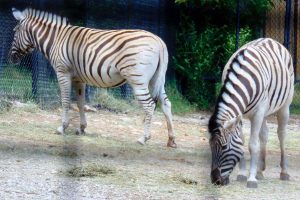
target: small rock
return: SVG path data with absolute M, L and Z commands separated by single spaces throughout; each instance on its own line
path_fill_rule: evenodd
M 98 110 L 96 108 L 86 105 L 85 104 L 84 109 L 86 112 L 95 112 Z
M 162 122 L 153 122 L 154 126 L 155 125 L 161 126 L 162 124 Z
M 18 101 L 14 101 L 13 104 L 14 107 L 19 108 L 25 107 L 27 105 L 24 103 L 22 103 Z
M 86 105 L 84 107 L 84 111 L 87 112 L 95 112 L 98 110 L 96 108 Z M 74 104 L 71 104 L 70 107 L 70 109 L 74 111 L 79 112 L 78 106 Z

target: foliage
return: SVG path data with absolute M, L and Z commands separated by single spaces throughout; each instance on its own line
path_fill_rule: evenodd
M 1 69 L 0 74 L 1 79 L 0 80 L 0 89 L 1 93 L 10 99 L 16 100 L 17 99 L 23 101 L 27 101 L 32 99 L 32 90 L 31 92 L 32 84 L 32 77 L 30 70 L 29 70 L 25 68 L 19 68 L 13 65 L 6 65 Z
M 291 113 L 294 114 L 299 115 L 300 113 L 300 83 L 296 83 L 298 84 L 295 84 L 295 88 L 293 101 L 291 105 Z
M 198 7 L 209 6 L 215 8 L 222 8 L 229 9 L 232 11 L 234 11 L 236 7 L 237 1 L 238 0 L 175 0 L 175 3 L 179 5 L 189 5 L 193 7 Z M 262 13 L 266 11 L 271 8 L 273 4 L 272 0 L 240 0 L 240 7 L 244 10 L 242 11 L 247 10 L 251 11 L 256 10 L 257 13 Z
M 207 89 L 208 84 L 204 81 L 204 78 L 215 77 L 220 74 L 220 70 L 214 64 L 218 58 L 217 53 L 220 48 L 221 40 L 224 36 L 222 35 L 222 31 L 215 27 L 209 27 L 202 33 L 198 34 L 194 22 L 190 18 L 186 16 L 182 16 L 182 19 L 180 23 L 180 29 L 177 35 L 176 42 L 177 44 L 176 55 L 173 59 L 175 67 L 178 72 L 183 80 L 181 81 L 183 88 L 185 88 L 183 92 L 189 101 L 195 103 L 198 107 L 207 109 L 210 105 L 211 99 L 208 98 L 211 91 L 208 87 Z
M 195 111 L 196 109 L 196 107 L 187 100 L 181 93 L 178 89 L 177 84 L 178 83 L 174 80 L 169 82 L 166 85 L 166 92 L 170 101 L 171 101 L 172 107 L 172 113 L 177 115 L 190 113 Z
M 176 38 L 176 53 L 173 59 L 176 70 L 183 88 L 183 93 L 189 101 L 194 102 L 200 109 L 208 109 L 214 104 L 215 98 L 219 92 L 221 87 L 221 76 L 222 70 L 227 61 L 236 49 L 236 12 L 237 0 L 231 0 L 226 1 L 218 0 L 174 0 L 179 8 L 181 16 Z M 269 10 L 273 5 L 271 0 L 240 0 L 239 9 L 240 7 L 240 20 L 241 24 L 239 40 L 239 47 L 257 37 L 257 32 L 258 28 L 263 22 L 265 12 Z
M 175 3 L 178 4 L 188 4 L 194 7 L 199 6 L 203 6 L 209 4 L 214 5 L 216 7 L 234 7 L 236 0 L 175 0 Z
M 205 16 L 205 21 L 211 23 L 227 24 L 231 24 L 235 22 L 237 2 L 237 0 L 179 0 L 175 0 L 175 3 L 179 6 L 182 11 L 187 8 L 191 11 L 196 9 L 196 15 L 200 15 Z M 239 0 L 239 7 L 241 20 L 246 26 L 246 24 L 254 26 L 261 25 L 263 21 L 265 13 L 272 8 L 273 4 L 272 0 Z
M 195 23 L 191 18 L 184 15 L 182 15 L 180 23 L 180 28 L 177 35 L 177 52 L 173 59 L 175 67 L 182 80 L 182 84 L 185 89 L 184 94 L 186 95 L 187 99 L 196 104 L 200 109 L 207 109 L 211 107 L 220 88 L 220 83 L 216 90 L 215 84 L 220 80 L 222 69 L 229 58 L 235 51 L 235 34 L 234 30 L 226 26 L 221 27 L 211 26 L 206 27 L 202 32 L 197 32 Z M 240 46 L 253 39 L 253 34 L 251 29 L 247 27 L 241 29 L 240 36 Z
M 12 103 L 11 102 L 4 99 L 0 99 L 0 114 L 4 113 L 10 110 L 12 106 Z
M 226 44 L 224 47 L 224 55 L 226 60 L 228 60 L 235 51 L 236 49 L 235 45 L 236 41 L 236 37 L 234 33 L 229 33 L 226 40 Z M 239 47 L 243 46 L 245 44 L 253 39 L 254 35 L 253 30 L 252 31 L 249 27 L 245 27 L 240 30 L 239 43 Z
M 102 89 L 98 88 L 93 98 L 92 103 L 96 105 L 94 106 L 98 109 L 102 109 L 118 113 L 120 112 L 122 113 L 126 113 L 130 111 L 139 110 L 138 107 L 137 103 L 133 102 L 131 102 L 123 98 L 119 97 L 117 96 L 119 95 L 114 95 L 113 92 L 106 89 Z

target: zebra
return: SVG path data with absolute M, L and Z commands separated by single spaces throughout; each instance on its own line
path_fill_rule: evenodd
M 116 87 L 122 85 L 126 82 L 131 85 L 135 96 L 145 112 L 144 125 L 144 135 L 137 140 L 142 146 L 151 136 L 150 130 L 151 122 L 157 102 L 159 101 L 166 119 L 169 139 L 166 146 L 176 148 L 171 109 L 171 103 L 168 98 L 164 88 L 165 78 L 168 62 L 168 53 L 166 45 L 158 36 L 144 30 L 130 30 L 125 29 L 117 30 L 108 30 L 94 29 L 70 25 L 67 18 L 48 12 L 27 8 L 22 11 L 12 8 L 12 13 L 18 23 L 14 30 L 14 37 L 10 51 L 10 58 L 13 63 L 19 62 L 22 57 L 36 48 L 47 58 L 55 70 L 61 92 L 61 97 L 63 110 L 62 117 L 62 125 L 57 129 L 57 133 L 64 134 L 69 124 L 69 113 L 71 90 L 72 85 L 74 86 L 80 115 L 80 126 L 76 131 L 77 134 L 84 134 L 87 126 L 86 117 L 84 112 L 85 96 L 85 90 L 86 84 L 104 88 Z
M 289 176 L 287 168 L 287 161 L 284 143 L 289 115 L 289 107 L 292 101 L 294 90 L 294 72 L 292 58 L 287 49 L 282 45 L 276 41 L 270 38 L 260 38 L 244 45 L 233 54 L 227 63 L 223 71 L 222 78 L 222 87 L 213 113 L 209 120 L 208 129 L 210 136 L 209 142 L 212 154 L 211 177 L 212 184 L 225 185 L 229 183 L 229 176 L 238 162 L 240 168 L 237 179 L 239 181 L 247 181 L 247 188 L 258 188 L 257 179 L 264 179 L 263 172 L 265 169 L 266 145 L 268 138 L 268 130 L 266 117 L 272 114 L 277 114 L 278 127 L 277 132 L 280 144 L 281 156 L 280 166 L 281 166 L 280 180 L 289 180 Z M 249 143 L 249 149 L 251 157 L 250 162 L 250 173 L 248 179 L 246 169 L 243 146 L 244 142 L 244 138 L 242 130 L 242 117 L 250 118 L 251 128 L 251 133 Z M 259 148 L 259 140 L 260 142 L 260 151 Z

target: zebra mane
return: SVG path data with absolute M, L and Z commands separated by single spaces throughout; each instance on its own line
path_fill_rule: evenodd
M 24 14 L 25 18 L 31 18 L 40 20 L 44 23 L 52 23 L 62 25 L 69 25 L 69 22 L 67 18 L 66 17 L 62 17 L 56 14 L 49 12 L 38 10 L 31 8 L 26 8 L 22 13 Z
M 212 135 L 214 135 L 216 133 L 215 129 L 219 128 L 221 125 L 217 122 L 216 117 L 216 116 L 214 113 L 209 120 L 208 127 L 208 132 Z

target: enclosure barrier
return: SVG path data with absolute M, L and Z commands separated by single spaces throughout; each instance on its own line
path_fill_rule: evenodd
M 109 29 L 132 28 L 144 29 L 159 35 L 166 43 L 168 47 L 170 55 L 170 62 L 175 49 L 175 32 L 170 24 L 177 21 L 173 15 L 171 20 L 169 15 L 174 7 L 174 1 L 162 0 L 133 0 L 109 1 L 85 0 L 78 10 L 74 9 L 63 0 L 53 0 L 52 2 L 44 0 L 17 0 L 13 3 L 20 5 L 24 8 L 29 6 L 43 10 L 48 10 L 69 17 L 72 24 L 94 28 Z M 1 32 L 0 39 L 1 43 L 0 50 L 0 93 L 1 97 L 9 100 L 26 101 L 34 101 L 40 104 L 42 108 L 52 107 L 56 107 L 60 105 L 60 94 L 55 73 L 52 67 L 46 59 L 37 50 L 25 57 L 19 65 L 13 65 L 8 63 L 8 53 L 13 37 L 13 29 L 17 22 L 14 19 L 11 13 L 11 3 L 7 0 L 3 2 L 8 2 L 0 8 L 0 14 Z M 296 74 L 296 80 L 300 80 L 300 69 L 299 64 L 300 52 L 298 49 L 300 46 L 298 39 L 299 30 L 298 9 L 299 5 L 298 0 L 289 0 L 285 1 L 273 0 L 274 7 L 270 12 L 266 13 L 266 17 L 264 27 L 260 27 L 261 32 L 261 36 L 270 37 L 286 45 L 293 55 Z M 131 88 L 127 85 L 113 89 L 100 89 L 89 86 L 86 89 L 86 97 L 89 102 L 95 102 L 102 94 L 107 92 L 117 98 L 126 99 L 133 99 Z M 293 113 L 300 114 L 300 83 L 297 81 L 295 95 L 293 103 L 291 107 Z M 238 48 L 240 25 L 239 12 L 240 2 L 237 0 L 237 17 L 236 24 L 237 36 L 236 45 Z M 174 72 L 171 61 L 169 67 L 167 80 L 174 79 Z M 212 82 L 216 81 L 208 78 L 202 80 Z

